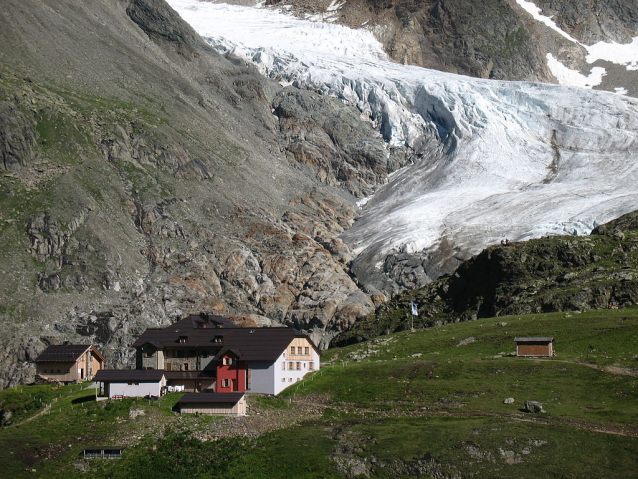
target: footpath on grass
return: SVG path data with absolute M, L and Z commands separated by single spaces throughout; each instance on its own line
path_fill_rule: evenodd
M 579 361 L 555 359 L 555 358 L 548 359 L 538 358 L 522 358 L 520 359 L 538 362 L 555 362 L 571 364 L 580 366 L 584 366 L 588 367 L 608 373 L 616 375 L 621 375 L 634 377 L 638 378 L 638 370 L 616 366 L 608 366 L 602 367 L 596 364 Z

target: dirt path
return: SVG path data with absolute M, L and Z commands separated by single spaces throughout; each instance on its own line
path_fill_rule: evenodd
M 25 424 L 47 413 L 48 413 L 51 408 L 51 404 L 47 404 L 42 411 L 39 412 L 33 416 L 30 417 L 18 423 L 12 424 L 4 427 L 9 428 Z
M 424 409 L 408 411 L 379 411 L 373 408 L 357 408 L 353 406 L 329 404 L 329 407 L 347 414 L 370 415 L 382 418 L 405 417 L 437 417 L 470 418 L 492 417 L 523 422 L 530 422 L 550 426 L 563 426 L 600 433 L 619 435 L 629 437 L 638 437 L 638 425 L 604 424 L 576 419 L 559 417 L 550 417 L 528 413 L 503 413 L 481 410 L 438 410 Z M 328 403 L 317 403 L 300 398 L 294 403 L 311 405 L 316 408 L 328 407 Z
M 638 377 L 638 371 L 630 368 L 626 368 L 615 366 L 610 366 L 602 367 L 596 364 L 582 362 L 578 361 L 568 360 L 554 359 L 532 358 L 524 358 L 532 361 L 541 362 L 557 362 L 570 364 L 589 367 L 594 369 L 603 371 L 611 374 L 620 375 L 624 375 L 634 377 Z

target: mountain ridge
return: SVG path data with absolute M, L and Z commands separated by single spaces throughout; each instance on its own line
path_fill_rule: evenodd
M 341 346 L 358 342 L 391 332 L 424 327 L 440 326 L 448 323 L 509 315 L 592 310 L 632 306 L 638 303 L 638 258 L 636 242 L 638 235 L 638 210 L 596 228 L 587 237 L 547 237 L 521 242 L 491 246 L 462 264 L 455 272 L 424 287 L 404 292 L 378 307 L 375 314 L 359 320 L 349 330 L 342 333 L 334 339 L 332 345 Z M 412 315 L 411 308 L 412 302 L 418 307 L 418 318 Z

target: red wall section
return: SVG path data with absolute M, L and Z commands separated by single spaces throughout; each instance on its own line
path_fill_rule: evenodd
M 216 393 L 241 392 L 245 392 L 246 380 L 246 368 L 244 363 L 238 360 L 236 365 L 224 365 L 223 359 L 218 362 L 217 368 Z M 231 387 L 221 387 L 225 379 L 231 380 Z M 224 356 L 228 358 L 233 356 Z

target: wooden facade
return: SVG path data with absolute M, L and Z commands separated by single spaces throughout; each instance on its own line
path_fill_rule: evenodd
M 554 337 L 518 337 L 514 339 L 517 344 L 517 356 L 522 357 L 550 357 L 555 355 L 553 346 Z
M 206 393 L 192 394 L 186 393 L 178 403 L 178 409 L 181 414 L 202 414 L 232 416 L 241 416 L 246 415 L 246 399 L 244 393 Z
M 36 374 L 45 379 L 66 383 L 86 380 L 90 380 L 96 373 L 104 368 L 105 362 L 105 358 L 98 352 L 96 348 L 90 345 L 76 345 L 64 344 L 66 345 L 50 346 L 36 358 Z

